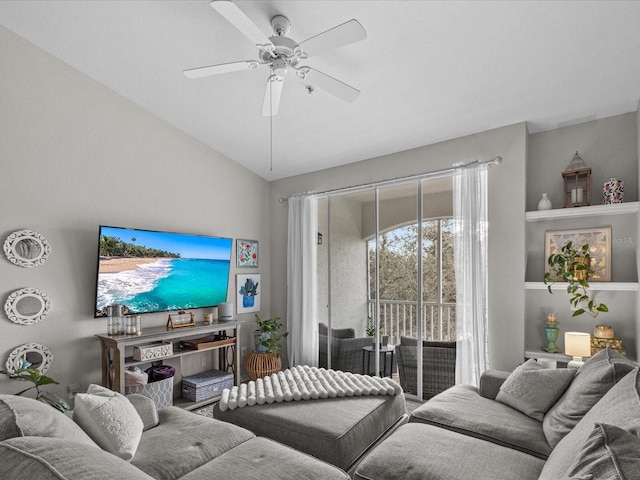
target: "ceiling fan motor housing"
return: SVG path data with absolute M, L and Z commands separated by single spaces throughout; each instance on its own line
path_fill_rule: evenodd
M 291 27 L 291 23 L 287 17 L 281 15 L 277 15 L 271 18 L 271 24 L 274 31 L 277 36 L 286 36 L 290 31 Z

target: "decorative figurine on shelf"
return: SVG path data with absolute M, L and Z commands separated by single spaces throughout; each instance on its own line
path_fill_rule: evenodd
M 173 316 L 169 314 L 166 326 L 167 330 L 171 330 L 175 328 L 192 327 L 196 325 L 195 319 L 195 315 L 192 313 L 187 314 L 184 310 L 180 310 L 178 313 Z

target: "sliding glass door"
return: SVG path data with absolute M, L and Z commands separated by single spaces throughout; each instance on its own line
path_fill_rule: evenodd
M 423 357 L 422 340 L 435 341 L 455 340 L 455 280 L 453 271 L 451 178 L 429 181 L 413 181 L 324 197 L 319 200 L 319 217 L 318 274 L 318 316 L 320 324 L 320 366 L 355 372 L 388 376 L 401 383 L 406 393 L 423 398 Z

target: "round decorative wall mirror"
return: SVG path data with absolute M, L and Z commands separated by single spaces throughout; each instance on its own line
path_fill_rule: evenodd
M 31 325 L 44 319 L 51 308 L 51 303 L 46 294 L 38 289 L 32 288 L 23 288 L 12 293 L 7 299 L 5 303 L 5 312 L 9 319 L 15 323 L 23 325 Z
M 3 247 L 7 259 L 16 265 L 29 268 L 43 264 L 47 259 L 52 249 L 44 236 L 36 232 L 29 230 L 20 230 L 9 235 L 5 241 Z
M 43 345 L 34 343 L 31 343 L 20 346 L 11 352 L 6 362 L 5 367 L 8 372 L 14 372 L 19 369 L 30 368 L 38 369 L 43 374 L 49 369 L 53 360 L 53 356 L 49 348 Z

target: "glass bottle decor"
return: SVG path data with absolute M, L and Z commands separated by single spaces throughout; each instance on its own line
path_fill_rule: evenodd
M 547 193 L 542 193 L 542 196 L 538 204 L 538 209 L 539 211 L 544 210 L 551 210 L 552 208 L 552 203 L 550 199 L 548 197 Z

